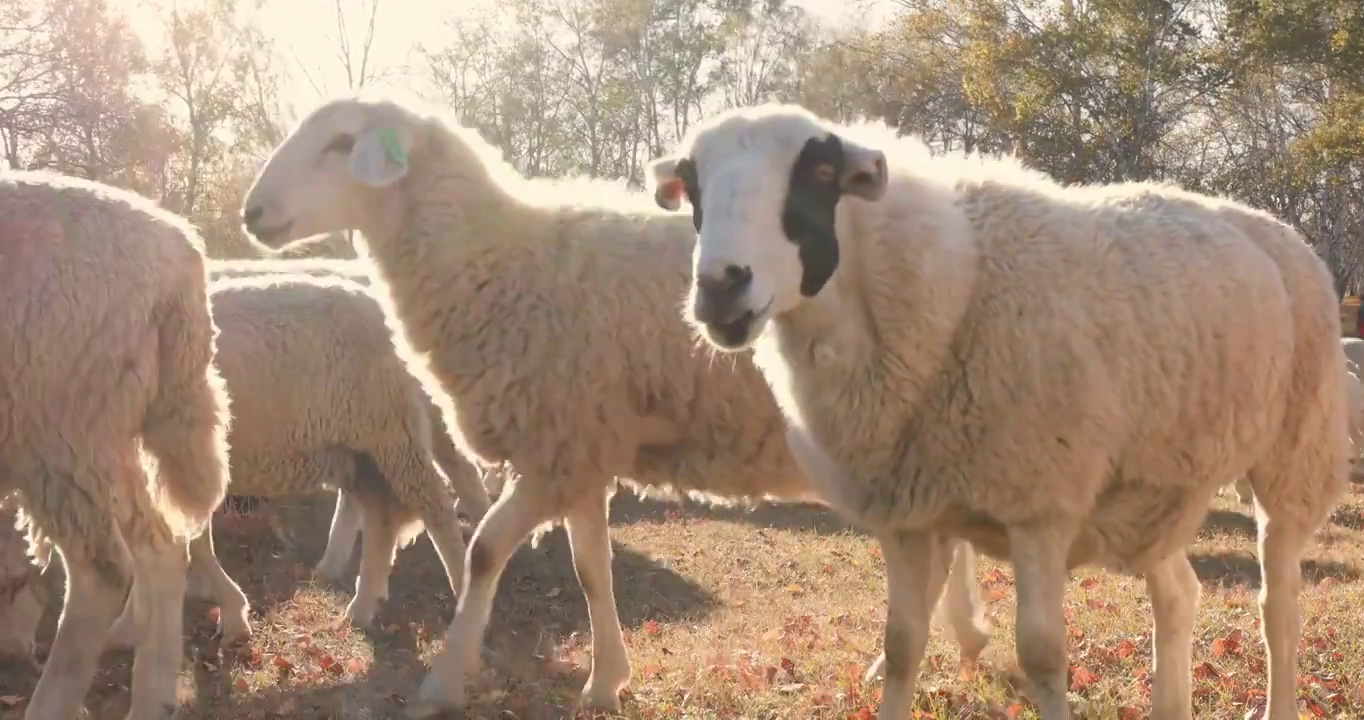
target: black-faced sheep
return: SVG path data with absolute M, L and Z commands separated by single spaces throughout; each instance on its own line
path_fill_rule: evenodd
M 138 606 L 130 720 L 168 717 L 176 710 L 188 541 L 200 535 L 225 493 L 228 402 L 213 362 L 215 329 L 207 296 L 202 243 L 193 227 L 142 197 L 104 185 L 44 172 L 11 172 L 0 176 L 0 445 L 0 491 L 59 552 L 66 570 L 66 591 L 61 618 L 45 667 L 24 715 L 30 720 L 76 717 L 96 668 L 100 642 L 118 613 L 134 576 L 148 579 L 133 588 Z M 153 470 L 145 470 L 139 441 Z
M 280 496 L 317 493 L 327 487 L 337 487 L 360 514 L 364 531 L 360 572 L 346 617 L 358 626 L 369 626 L 381 602 L 387 598 L 395 549 L 409 545 L 424 528 L 447 570 L 452 589 L 457 592 L 462 582 L 465 547 L 456 508 L 456 491 L 479 520 L 490 504 L 476 469 L 456 453 L 449 480 L 433 460 L 432 405 L 395 351 L 380 305 L 364 288 L 343 278 L 263 274 L 214 282 L 209 286 L 215 320 L 219 329 L 216 363 L 232 400 L 233 422 L 229 437 L 230 491 L 243 495 Z M 225 641 L 239 641 L 250 635 L 246 597 L 217 562 L 208 532 L 190 546 L 194 567 L 221 606 L 220 623 Z M 319 565 L 319 575 L 339 584 L 355 539 L 354 529 L 344 528 L 333 550 Z M 115 647 L 132 641 L 131 613 L 126 610 L 109 642 Z
M 631 672 L 614 600 L 607 515 L 612 482 L 687 492 L 717 502 L 812 499 L 808 481 L 798 470 L 784 440 L 785 423 L 761 377 L 746 356 L 717 361 L 700 346 L 678 314 L 689 283 L 694 233 L 688 222 L 661 212 L 640 195 L 603 182 L 531 181 L 521 176 L 479 135 L 415 104 L 343 96 L 315 109 L 278 147 L 260 172 L 244 203 L 243 223 L 259 244 L 277 249 L 329 231 L 356 228 L 392 329 L 430 388 L 453 399 L 447 418 L 463 453 L 482 462 L 509 462 L 517 474 L 479 525 L 470 546 L 464 587 L 443 649 L 407 712 L 417 717 L 464 705 L 466 676 L 476 668 L 496 585 L 510 555 L 536 530 L 564 519 L 591 622 L 594 662 L 582 698 L 588 708 L 615 709 Z M 957 600 L 947 610 L 968 661 L 988 639 L 972 599 L 976 578 L 954 571 Z
M 1291 227 L 1244 205 L 1156 184 L 1065 187 L 1006 158 L 934 156 L 920 141 L 872 125 L 838 126 L 795 106 L 765 105 L 726 112 L 692 129 L 673 155 L 651 164 L 650 180 L 660 205 L 673 208 L 687 195 L 699 235 L 688 315 L 714 348 L 735 352 L 749 347 L 791 424 L 789 443 L 826 502 L 880 537 L 887 566 L 889 602 L 882 720 L 908 719 L 933 602 L 943 590 L 945 537 L 964 537 L 985 553 L 1012 561 L 1017 585 L 1017 648 L 1044 720 L 1069 718 L 1063 598 L 1068 568 L 1090 563 L 1145 576 L 1155 615 L 1153 718 L 1191 717 L 1191 642 L 1200 586 L 1185 554 L 1218 488 L 1245 474 L 1255 491 L 1263 582 L 1260 599 L 1269 670 L 1268 720 L 1294 719 L 1301 553 L 1345 489 L 1348 446 L 1344 365 L 1332 277 L 1322 261 Z

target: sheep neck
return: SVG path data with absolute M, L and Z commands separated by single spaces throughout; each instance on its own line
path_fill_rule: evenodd
M 494 171 L 477 152 L 444 128 L 429 128 L 429 137 L 446 139 L 432 142 L 412 154 L 410 171 L 393 192 L 385 194 L 369 225 L 359 228 L 368 251 L 403 323 L 409 330 L 408 342 L 419 352 L 430 352 L 440 347 L 442 328 L 464 326 L 467 314 L 475 310 L 469 299 L 477 296 L 479 285 L 492 273 L 505 270 L 500 259 L 516 255 L 507 251 L 516 244 L 535 242 L 531 235 L 536 223 L 527 223 L 526 209 L 498 184 Z
M 758 360 L 766 368 L 783 367 L 773 390 L 791 417 L 806 428 L 837 461 L 866 473 L 889 474 L 901 472 L 906 446 L 914 441 L 930 400 L 955 351 L 960 323 L 976 286 L 977 249 L 965 233 L 966 219 L 948 197 L 935 215 L 924 207 L 859 205 L 839 208 L 843 261 L 824 291 L 779 318 L 758 349 Z

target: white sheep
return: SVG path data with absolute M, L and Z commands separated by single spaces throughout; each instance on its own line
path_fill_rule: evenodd
M 1256 495 L 1263 585 L 1260 598 L 1269 668 L 1268 720 L 1294 719 L 1300 556 L 1345 489 L 1348 445 L 1339 327 L 1331 274 L 1292 228 L 1245 205 L 1147 182 L 1068 188 L 1007 158 L 936 156 L 917 138 L 897 138 L 889 127 L 834 125 L 797 106 L 763 105 L 726 112 L 692 129 L 673 155 L 651 163 L 650 181 L 660 205 L 675 208 L 686 194 L 699 232 L 689 316 L 714 348 L 732 353 L 749 347 L 791 424 L 788 443 L 828 504 L 880 537 L 890 589 L 882 720 L 908 719 L 927 638 L 929 610 L 943 588 L 945 537 L 966 537 L 983 553 L 1012 561 L 1017 585 L 1017 649 L 1044 720 L 1069 718 L 1063 597 L 1069 568 L 1089 563 L 1145 576 L 1155 616 L 1153 718 L 1191 717 L 1191 637 L 1200 589 L 1184 549 L 1193 541 L 1215 492 L 1231 478 L 1247 475 Z
M 455 447 L 440 412 L 419 382 L 425 413 L 431 425 L 431 446 L 437 464 L 466 500 L 458 506 L 476 523 L 489 507 L 488 493 L 497 494 L 511 472 L 510 468 L 502 467 L 488 470 L 471 465 Z M 307 275 L 322 278 L 341 278 L 361 286 L 367 286 L 369 281 L 366 265 L 358 260 L 324 258 L 286 258 L 282 259 L 239 259 L 210 261 L 208 268 L 211 281 L 272 275 Z M 336 504 L 325 550 L 315 569 L 315 574 L 329 582 L 340 583 L 351 557 L 363 523 L 361 508 L 346 492 L 342 482 L 336 493 Z M 471 471 L 483 477 L 479 487 L 468 486 L 461 491 L 460 486 L 471 479 L 467 473 Z M 366 321 L 358 331 L 367 338 L 372 337 L 373 330 Z M 191 592 L 194 592 L 195 568 L 191 566 Z M 369 318 L 370 313 L 362 313 L 356 317 Z
M 58 550 L 65 566 L 66 588 L 63 608 L 45 668 L 23 715 L 28 720 L 76 717 L 96 669 L 102 637 L 114 621 L 134 576 L 148 579 L 133 588 L 139 606 L 129 720 L 170 717 L 177 705 L 188 541 L 199 535 L 227 489 L 226 438 L 229 405 L 213 362 L 215 329 L 207 298 L 202 241 L 192 226 L 135 194 L 100 184 L 46 172 L 10 172 L 0 175 L 0 445 L 0 496 L 23 511 L 35 555 L 46 555 L 48 542 Z M 138 442 L 154 469 L 145 469 Z
M 678 316 L 687 287 L 694 234 L 689 223 L 661 211 L 640 195 L 607 183 L 534 181 L 520 176 L 479 135 L 422 106 L 360 96 L 334 99 L 316 109 L 277 147 L 246 196 L 243 221 L 257 242 L 269 248 L 282 248 L 319 233 L 358 228 L 362 255 L 372 255 L 374 281 L 399 344 L 433 390 L 454 400 L 446 415 L 462 452 L 483 462 L 508 461 L 518 474 L 479 525 L 468 551 L 468 571 L 446 644 L 407 711 L 417 717 L 464 706 L 466 676 L 475 670 L 497 582 L 509 557 L 528 535 L 564 519 L 591 619 L 593 664 L 582 699 L 590 709 L 616 709 L 631 671 L 615 605 L 607 518 L 609 493 L 616 477 L 634 487 L 676 490 L 716 502 L 811 499 L 810 487 L 785 445 L 785 423 L 765 384 L 747 357 L 715 361 Z M 965 660 L 975 659 L 987 638 L 967 548 L 963 550 L 947 608 Z
M 490 504 L 476 469 L 458 454 L 448 436 L 438 441 L 430 420 L 436 410 L 396 352 L 380 305 L 363 287 L 340 277 L 261 274 L 213 282 L 209 287 L 215 321 L 219 329 L 216 361 L 232 401 L 233 423 L 229 434 L 230 492 L 247 495 L 280 496 L 315 493 L 329 486 L 344 491 L 347 505 L 339 505 L 333 530 L 338 539 L 318 565 L 318 576 L 339 584 L 361 522 L 346 525 L 351 516 L 363 517 L 364 538 L 359 578 L 345 617 L 360 627 L 370 626 L 379 604 L 387 598 L 395 548 L 408 546 L 424 528 L 446 569 L 452 590 L 458 591 L 462 579 L 465 548 L 451 487 L 475 519 L 480 519 Z M 228 643 L 249 638 L 248 600 L 217 561 L 209 532 L 191 545 L 195 569 L 220 605 L 220 632 Z M 134 640 L 131 602 L 111 634 L 110 647 L 126 646 Z

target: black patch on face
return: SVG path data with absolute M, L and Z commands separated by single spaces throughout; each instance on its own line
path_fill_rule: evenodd
M 783 229 L 789 240 L 798 246 L 803 272 L 800 287 L 801 295 L 812 298 L 822 289 L 831 277 L 839 263 L 839 245 L 835 230 L 835 209 L 841 194 L 839 179 L 844 172 L 845 158 L 842 144 L 837 136 L 830 134 L 823 139 L 812 139 L 807 142 L 793 164 L 782 219 Z
M 694 161 L 689 158 L 683 158 L 677 161 L 674 172 L 676 176 L 683 182 L 684 190 L 691 205 L 693 224 L 697 232 L 701 230 L 703 215 L 701 205 L 701 189 L 699 185 L 697 169 Z

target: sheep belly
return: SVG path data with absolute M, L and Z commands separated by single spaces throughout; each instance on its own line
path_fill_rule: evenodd
M 1173 487 L 1117 480 L 1104 491 L 1090 516 L 1080 529 L 1068 555 L 1068 569 L 1086 565 L 1097 565 L 1113 571 L 1140 574 L 1157 561 L 1189 545 L 1204 519 L 1215 483 L 1209 483 L 1210 490 L 1200 487 Z M 938 526 L 941 531 L 966 539 L 981 553 L 998 560 L 1009 561 L 1010 547 L 1006 526 L 998 519 L 987 513 L 966 512 L 946 520 Z

